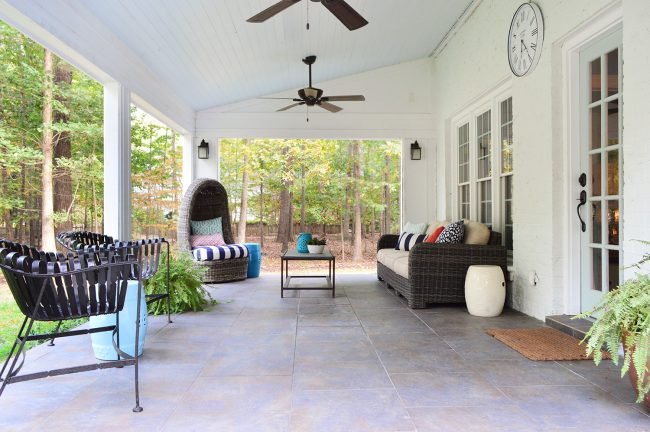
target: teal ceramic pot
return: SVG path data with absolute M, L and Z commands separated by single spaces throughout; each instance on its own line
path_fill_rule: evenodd
M 308 247 L 308 243 L 312 238 L 312 234 L 310 233 L 300 233 L 297 239 L 297 252 L 302 253 L 308 253 L 309 251 L 307 245 Z
M 245 243 L 249 253 L 249 260 L 247 272 L 247 278 L 255 278 L 259 277 L 261 268 L 261 262 L 262 258 L 260 246 L 262 246 L 258 243 Z

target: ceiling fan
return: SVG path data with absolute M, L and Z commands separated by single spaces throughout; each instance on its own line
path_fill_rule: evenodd
M 318 106 L 333 113 L 340 112 L 343 108 L 330 103 L 330 101 L 365 101 L 365 97 L 361 95 L 329 96 L 323 96 L 323 90 L 312 86 L 312 66 L 316 60 L 316 56 L 308 56 L 301 61 L 309 66 L 309 86 L 298 91 L 299 98 L 271 98 L 274 99 L 285 99 L 294 101 L 295 103 L 277 110 L 276 112 L 280 112 L 288 110 L 297 106 L 306 105 L 309 107 Z
M 358 29 L 368 24 L 368 21 L 366 20 L 344 0 L 309 0 L 315 2 L 320 2 L 326 8 L 351 31 Z M 269 19 L 302 0 L 282 0 L 247 20 L 249 23 L 259 23 L 264 22 Z

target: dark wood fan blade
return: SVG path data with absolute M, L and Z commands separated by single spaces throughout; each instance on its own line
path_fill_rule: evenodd
M 276 112 L 280 112 L 285 111 L 300 105 L 304 105 L 304 102 L 302 102 L 298 103 L 292 104 L 283 108 L 276 110 Z
M 321 3 L 324 6 L 333 14 L 351 31 L 358 29 L 368 24 L 368 21 L 366 20 L 347 3 L 343 0 L 322 0 Z
M 254 16 L 248 19 L 247 22 L 254 23 L 259 23 L 264 22 L 274 16 L 302 0 L 282 0 L 268 8 Z
M 328 102 L 322 101 L 321 102 L 317 104 L 322 108 L 323 108 L 329 111 L 330 112 L 335 113 L 340 111 L 344 108 L 339 107 Z
M 289 98 L 271 97 L 260 97 L 256 99 L 267 100 L 291 100 L 295 101 L 295 98 Z
M 349 95 L 345 96 L 326 96 L 321 99 L 323 101 L 364 101 L 366 100 L 364 96 L 362 95 Z

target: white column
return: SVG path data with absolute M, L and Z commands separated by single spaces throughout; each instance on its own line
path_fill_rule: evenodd
M 195 167 L 196 151 L 194 143 L 194 137 L 190 134 L 183 134 L 181 137 L 181 142 L 183 150 L 182 152 L 183 156 L 182 167 L 182 183 L 183 191 L 184 193 L 195 178 Z
M 104 233 L 120 240 L 127 240 L 131 238 L 131 127 L 130 113 L 131 101 L 130 92 L 121 83 L 112 83 L 104 85 Z

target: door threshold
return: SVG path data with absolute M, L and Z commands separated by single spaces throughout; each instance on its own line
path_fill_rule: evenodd
M 553 316 L 546 316 L 545 321 L 546 325 L 561 331 L 571 336 L 582 340 L 594 322 L 588 319 L 571 319 L 573 315 L 555 315 Z

